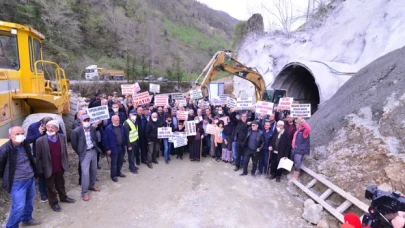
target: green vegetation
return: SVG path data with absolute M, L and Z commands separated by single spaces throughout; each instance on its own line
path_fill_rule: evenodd
M 45 35 L 46 39 L 43 44 L 45 59 L 54 61 L 60 64 L 65 70 L 69 79 L 77 79 L 84 75 L 85 66 L 95 64 L 103 68 L 124 69 L 129 80 L 138 80 L 151 73 L 157 77 L 163 76 L 173 79 L 189 80 L 195 78 L 202 70 L 216 51 L 230 48 L 234 29 L 237 21 L 225 13 L 213 10 L 194 0 L 47 0 L 3 0 L 0 9 L 0 20 L 13 22 L 31 26 Z
M 235 27 L 234 33 L 232 46 L 233 48 L 237 48 L 241 43 L 245 39 L 248 32 L 248 25 L 247 21 L 240 21 Z

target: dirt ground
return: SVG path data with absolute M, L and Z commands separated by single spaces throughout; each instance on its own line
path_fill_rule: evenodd
M 70 154 L 71 173 L 66 175 L 68 196 L 77 200 L 76 204 L 60 204 L 63 212 L 57 213 L 52 211 L 47 203 L 35 202 L 35 208 L 34 217 L 43 221 L 42 227 L 188 227 L 295 227 L 313 227 L 301 218 L 303 208 L 302 201 L 290 194 L 287 190 L 287 184 L 285 179 L 280 184 L 261 177 L 239 176 L 239 172 L 234 172 L 232 165 L 206 158 L 201 162 L 192 162 L 187 159 L 181 161 L 172 156 L 171 164 L 165 165 L 161 156 L 159 164 L 150 169 L 141 163 L 139 174 L 135 175 L 129 172 L 128 163 L 124 163 L 123 173 L 128 177 L 119 179 L 116 184 L 109 179 L 109 172 L 105 157 L 101 163 L 103 170 L 99 170 L 97 185 L 103 189 L 99 193 L 90 192 L 90 202 L 82 202 L 80 193 L 81 189 L 77 182 L 77 156 Z M 7 205 L 6 213 L 3 219 L 7 218 L 9 205 Z

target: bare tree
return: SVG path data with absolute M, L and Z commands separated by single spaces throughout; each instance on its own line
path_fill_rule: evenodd
M 275 18 L 281 26 L 287 37 L 290 37 L 292 26 L 292 25 L 297 19 L 297 18 L 294 14 L 294 10 L 293 5 L 291 0 L 271 0 L 271 4 L 264 4 L 263 2 L 262 6 L 263 10 L 271 16 Z

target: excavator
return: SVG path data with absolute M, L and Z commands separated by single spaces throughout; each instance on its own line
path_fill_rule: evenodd
M 266 89 L 266 85 L 264 80 L 261 74 L 255 69 L 247 66 L 231 56 L 231 51 L 218 51 L 213 57 L 210 62 L 209 62 L 195 82 L 196 86 L 201 86 L 202 95 L 205 97 L 208 95 L 208 86 L 212 80 L 216 77 L 218 73 L 222 71 L 227 72 L 236 76 L 247 80 L 253 84 L 255 88 L 255 95 L 256 101 L 266 101 L 271 102 L 275 104 L 279 103 L 280 98 L 287 96 L 287 90 L 277 89 Z M 199 78 L 204 75 L 205 75 L 201 83 L 199 83 Z
M 30 27 L 10 22 L 0 21 L 0 139 L 0 145 L 4 144 L 8 139 L 8 129 L 13 126 L 28 126 L 31 122 L 38 121 L 39 116 L 29 119 L 29 115 L 41 113 L 56 117 L 61 118 L 62 114 L 69 114 L 70 110 L 70 105 L 69 82 L 66 78 L 65 72 L 57 63 L 43 60 L 42 51 L 42 43 L 46 37 L 43 34 Z M 46 77 L 53 79 L 48 81 Z M 60 121 L 64 127 L 63 121 Z

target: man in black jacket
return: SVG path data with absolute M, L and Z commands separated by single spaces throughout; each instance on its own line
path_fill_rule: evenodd
M 7 225 L 7 227 L 17 227 L 21 221 L 26 226 L 32 226 L 41 224 L 41 222 L 32 218 L 33 204 L 36 192 L 35 189 L 35 178 L 37 175 L 35 161 L 31 153 L 31 148 L 28 142 L 25 141 L 24 132 L 24 128 L 16 126 L 9 129 L 9 141 L 0 148 L 0 176 L 3 180 L 2 187 L 11 195 L 12 205 Z
M 280 182 L 280 178 L 282 173 L 282 169 L 277 169 L 279 163 L 281 159 L 286 158 L 291 150 L 291 139 L 287 131 L 285 131 L 284 126 L 284 122 L 282 121 L 278 121 L 277 124 L 277 132 L 273 135 L 269 149 L 270 152 L 271 150 L 271 175 L 270 179 L 272 179 L 276 178 L 276 182 Z
M 162 126 L 158 124 L 158 118 L 157 113 L 153 113 L 150 120 L 147 124 L 146 129 L 146 137 L 148 144 L 148 149 L 147 164 L 149 168 L 153 168 L 152 166 L 152 162 L 156 164 L 158 164 L 156 158 L 159 151 L 160 145 L 157 134 L 158 128 Z
M 234 161 L 235 167 L 234 171 L 238 171 L 243 163 L 243 150 L 242 145 L 244 140 L 247 133 L 248 125 L 250 125 L 250 122 L 247 122 L 247 114 L 243 112 L 240 116 L 240 119 L 236 118 L 237 113 L 236 112 L 232 112 L 230 118 L 235 127 L 231 137 L 232 141 L 232 147 L 234 151 Z
M 145 132 L 148 121 L 147 118 L 144 114 L 144 109 L 140 106 L 135 110 L 137 111 L 136 126 L 138 127 L 139 139 L 138 146 L 138 150 L 140 150 L 140 160 L 139 162 L 139 157 L 136 157 L 136 165 L 140 166 L 140 162 L 146 164 L 147 164 L 147 145 Z
M 263 132 L 262 131 L 258 129 L 258 123 L 257 121 L 253 121 L 249 130 L 243 142 L 244 154 L 244 160 L 243 173 L 239 175 L 243 176 L 248 174 L 248 164 L 251 157 L 252 157 L 253 166 L 252 168 L 251 175 L 255 177 L 255 172 L 256 174 L 258 160 L 260 156 L 260 150 L 262 149 L 264 142 Z

